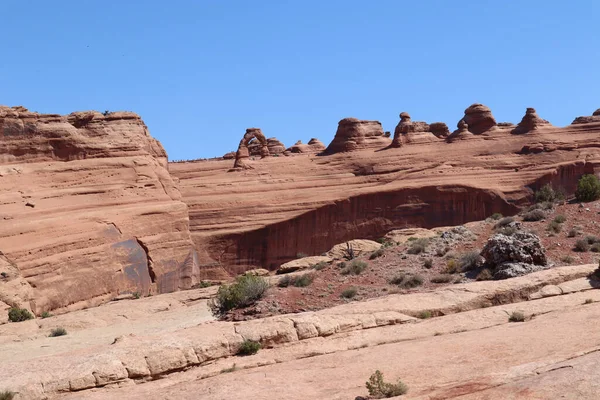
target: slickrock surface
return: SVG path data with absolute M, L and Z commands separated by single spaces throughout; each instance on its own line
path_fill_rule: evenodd
M 600 123 L 574 124 L 563 128 L 543 125 L 525 135 L 512 135 L 510 126 L 496 127 L 476 136 L 465 128 L 464 135 L 470 140 L 442 140 L 388 149 L 389 143 L 382 143 L 377 147 L 329 155 L 302 154 L 292 158 L 284 157 L 250 161 L 254 169 L 235 174 L 226 173 L 231 165 L 229 161 L 217 161 L 170 164 L 170 173 L 178 179 L 183 198 L 190 210 L 190 227 L 193 239 L 200 256 L 200 265 L 210 267 L 219 262 L 231 274 L 258 267 L 274 270 L 284 263 L 295 259 L 298 253 L 320 255 L 336 244 L 356 238 L 377 239 L 394 229 L 413 227 L 431 228 L 441 226 L 450 226 L 483 219 L 496 212 L 508 215 L 516 214 L 518 206 L 531 199 L 532 191 L 550 182 L 573 193 L 578 178 L 583 174 L 597 171 L 600 160 Z M 491 126 L 491 118 L 482 110 L 479 120 Z M 349 124 L 360 125 L 355 119 Z
M 81 112 L 63 116 L 32 113 L 21 107 L 14 108 L 2 107 L 0 113 L 0 244 L 3 262 L 12 265 L 7 278 L 0 283 L 1 303 L 31 308 L 38 315 L 44 311 L 85 307 L 103 302 L 123 292 L 168 292 L 193 285 L 198 275 L 195 251 L 189 233 L 188 210 L 167 169 L 166 154 L 160 144 L 150 136 L 144 122 L 134 113 L 115 112 L 105 116 L 96 112 Z

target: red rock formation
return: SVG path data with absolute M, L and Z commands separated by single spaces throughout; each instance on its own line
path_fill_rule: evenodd
M 591 123 L 600 122 L 600 109 L 597 109 L 597 110 L 593 112 L 592 116 L 584 116 L 578 117 L 571 123 L 574 124 L 584 124 Z
M 19 279 L 31 288 L 25 299 L 18 294 L 10 299 L 13 304 L 26 303 L 36 313 L 67 307 L 76 308 L 108 300 L 122 292 L 166 292 L 192 286 L 199 278 L 197 259 L 189 233 L 188 209 L 167 170 L 166 155 L 160 143 L 151 137 L 144 123 L 136 114 L 119 112 L 105 115 L 95 112 L 74 113 L 67 116 L 32 113 L 23 108 L 0 107 L 0 250 L 15 266 Z
M 442 139 L 447 137 L 450 133 L 448 126 L 445 123 L 441 122 L 435 122 L 429 125 L 429 130 L 437 137 Z
M 325 150 L 323 154 L 332 154 L 370 148 L 384 148 L 390 144 L 389 139 L 385 137 L 381 123 L 378 121 L 373 121 L 359 120 L 355 118 L 345 118 L 339 122 L 337 131 L 333 140 Z
M 424 143 L 437 141 L 436 137 L 431 132 L 430 125 L 425 122 L 419 121 L 412 121 L 410 116 L 407 112 L 403 112 L 399 114 L 401 119 L 395 129 L 393 141 L 390 147 L 399 147 L 409 143 Z
M 481 104 L 473 104 L 465 110 L 465 115 L 463 118 L 464 122 L 468 125 L 468 129 L 471 133 L 476 134 L 481 134 L 490 130 L 497 125 L 489 107 Z
M 516 134 L 523 134 L 537 129 L 543 126 L 549 126 L 551 125 L 548 121 L 543 119 L 538 116 L 534 108 L 527 108 L 525 115 L 515 129 L 513 129 L 511 133 Z
M 252 168 L 243 161 L 250 156 L 249 146 L 254 138 L 257 142 L 258 148 L 255 152 L 259 152 L 262 159 L 263 158 L 269 156 L 268 142 L 261 130 L 258 128 L 248 128 L 241 141 L 237 150 L 233 170 Z
M 282 142 L 275 138 L 271 138 L 267 139 L 267 146 L 271 155 L 275 155 L 282 154 L 285 150 L 285 146 Z
M 458 129 L 452 132 L 446 139 L 447 142 L 452 142 L 456 140 L 460 140 L 471 139 L 475 136 L 471 132 L 470 133 L 468 124 L 466 124 L 464 120 L 460 120 L 457 125 Z
M 311 138 L 307 144 L 303 144 L 301 140 L 297 141 L 294 145 L 287 149 L 286 152 L 293 153 L 319 153 L 326 149 L 325 148 L 324 144 L 319 140 L 315 138 Z

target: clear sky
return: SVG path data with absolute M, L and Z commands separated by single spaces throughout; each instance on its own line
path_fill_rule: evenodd
M 172 160 L 219 156 L 235 149 L 246 127 L 260 127 L 267 137 L 276 136 L 288 146 L 300 139 L 320 138 L 326 145 L 333 137 L 339 120 L 346 117 L 380 120 L 386 130 L 394 130 L 400 111 L 408 111 L 415 120 L 447 122 L 452 131 L 465 108 L 476 101 L 490 106 L 497 120 L 518 122 L 529 105 L 535 107 L 541 116 L 556 125 L 568 125 L 576 116 L 589 115 L 600 106 L 600 0 L 557 1 L 373 0 L 186 0 L 104 0 L 5 1 L 2 5 L 0 68 L 0 105 L 22 105 L 34 111 L 65 114 L 77 110 L 129 110 L 141 114 L 153 135 L 162 142 Z

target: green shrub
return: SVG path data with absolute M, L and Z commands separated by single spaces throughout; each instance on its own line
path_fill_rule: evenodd
M 366 387 L 368 391 L 371 398 L 376 399 L 389 398 L 399 396 L 407 393 L 408 387 L 400 380 L 395 384 L 388 383 L 384 382 L 383 378 L 383 374 L 378 370 L 373 374 L 371 375 L 369 379 L 366 383 Z
M 596 200 L 600 198 L 600 182 L 595 175 L 584 175 L 578 182 L 578 183 L 575 195 L 578 201 L 583 202 L 588 202 Z
M 417 316 L 420 319 L 427 319 L 432 318 L 433 315 L 431 311 L 427 310 L 425 310 L 420 312 L 419 312 Z
M 552 202 L 560 200 L 561 194 L 554 190 L 550 184 L 543 185 L 538 191 L 536 191 L 534 195 L 536 203 L 548 202 Z
M 567 236 L 570 238 L 576 237 L 579 233 L 576 229 L 572 229 L 568 232 Z
M 372 260 L 380 257 L 384 255 L 385 251 L 383 248 L 381 248 L 375 251 L 370 254 L 369 259 Z
M 219 289 L 217 293 L 215 304 L 216 311 L 220 313 L 224 313 L 232 309 L 246 307 L 254 303 L 258 300 L 263 297 L 269 286 L 268 282 L 264 278 L 253 275 L 244 275 L 238 277 L 235 283 L 228 285 L 222 285 Z
M 429 240 L 424 238 L 421 238 L 414 241 L 413 241 L 411 245 L 407 251 L 408 254 L 418 254 L 422 253 L 426 251 L 426 248 L 429 242 Z
M 517 228 L 509 226 L 505 226 L 507 227 L 498 228 L 500 229 L 496 230 L 496 233 L 505 235 L 506 236 L 511 236 L 515 234 L 518 230 Z
M 406 273 L 401 271 L 402 272 L 397 273 L 393 278 L 389 280 L 389 283 L 392 284 L 397 285 L 401 283 L 406 277 L 407 276 Z
M 576 241 L 576 242 L 573 250 L 579 252 L 585 252 L 589 251 L 590 247 L 590 246 L 587 240 L 581 239 L 580 239 Z
M 358 292 L 356 288 L 352 287 L 345 289 L 341 292 L 341 297 L 343 298 L 350 299 L 356 296 L 357 292 Z
M 288 287 L 291 283 L 292 285 L 292 277 L 288 275 L 286 275 L 279 279 L 278 284 L 279 287 L 283 288 Z
M 447 264 L 444 272 L 448 274 L 453 274 L 459 272 L 459 263 L 454 259 L 449 259 L 447 262 Z
M 52 313 L 51 315 L 48 311 L 44 311 L 41 315 L 42 320 L 43 319 L 52 317 Z
M 562 256 L 561 261 L 564 263 L 568 264 L 572 264 L 575 260 L 572 256 L 568 255 L 563 257 Z
M 28 320 L 35 318 L 34 317 L 32 313 L 26 309 L 16 308 L 10 308 L 8 312 L 8 317 L 9 321 L 14 322 L 20 322 Z
M 554 219 L 555 222 L 559 223 L 563 223 L 567 220 L 566 216 L 562 215 L 557 215 Z
M 13 400 L 15 393 L 10 391 L 0 391 L 0 400 Z
M 241 355 L 246 356 L 256 354 L 261 348 L 261 344 L 258 342 L 251 340 L 244 340 L 244 341 L 240 346 L 239 351 L 238 349 L 237 355 Z
M 478 267 L 480 259 L 480 251 L 471 251 L 462 254 L 459 258 L 459 267 L 461 272 L 469 271 Z
M 487 268 L 484 268 L 478 273 L 475 279 L 478 281 L 494 280 L 493 275 L 493 274 L 491 270 Z
M 541 210 L 534 210 L 524 213 L 522 217 L 524 221 L 532 222 L 537 221 L 543 220 L 546 216 L 546 214 Z
M 327 267 L 328 265 L 328 263 L 324 261 L 322 261 L 312 266 L 312 268 L 318 271 L 319 271 Z
M 454 278 L 452 275 L 448 274 L 438 274 L 440 275 L 436 275 L 430 278 L 430 282 L 435 283 L 447 283 L 451 282 Z
M 59 328 L 52 329 L 50 334 L 49 337 L 55 337 L 67 335 L 67 330 L 62 327 L 57 327 Z
M 512 217 L 504 217 L 497 222 L 494 228 L 497 229 L 504 227 L 510 224 L 510 223 L 514 222 L 514 218 Z
M 524 322 L 525 320 L 525 316 L 523 312 L 517 311 L 513 311 L 509 316 L 509 322 Z
M 562 224 L 558 223 L 555 221 L 551 221 L 548 226 L 547 230 L 553 233 L 559 233 L 562 229 Z
M 306 287 L 310 285 L 313 281 L 314 279 L 314 275 L 309 273 L 300 276 L 296 276 L 292 278 L 293 284 L 296 287 Z
M 496 213 L 492 214 L 490 218 L 494 220 L 498 220 L 502 218 L 504 216 L 500 213 Z
M 424 279 L 422 276 L 418 275 L 408 275 L 397 285 L 401 287 L 402 288 L 409 289 L 417 287 L 423 284 L 424 283 Z
M 600 243 L 593 243 L 595 244 L 591 245 L 590 250 L 591 251 L 596 253 L 600 253 Z
M 141 296 L 140 292 L 135 292 L 131 295 L 133 295 L 134 299 L 139 299 Z
M 596 236 L 592 235 L 589 235 L 585 237 L 585 241 L 587 241 L 587 243 L 591 245 L 596 243 L 600 243 L 600 238 Z
M 367 267 L 367 263 L 363 261 L 358 260 L 354 260 L 347 265 L 341 271 L 342 275 L 360 275 Z
M 426 269 L 431 269 L 433 266 L 433 260 L 429 258 L 424 260 L 423 265 Z

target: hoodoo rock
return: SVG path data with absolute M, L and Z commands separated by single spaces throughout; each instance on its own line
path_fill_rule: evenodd
M 267 145 L 269 152 L 271 155 L 275 155 L 282 154 L 285 150 L 285 145 L 280 141 L 276 138 L 270 138 L 268 139 L 267 140 Z
M 323 154 L 333 154 L 343 152 L 347 152 L 370 148 L 382 148 L 390 145 L 390 140 L 384 136 L 384 132 L 381 123 L 378 121 L 359 120 L 355 118 L 345 118 L 339 122 L 337 131 L 333 140 L 325 150 Z
M 465 114 L 463 118 L 464 121 L 468 126 L 469 131 L 474 134 L 481 134 L 494 128 L 497 124 L 491 112 L 490 108 L 482 104 L 475 103 L 471 105 L 465 110 Z
M 261 159 L 270 155 L 269 151 L 267 139 L 259 128 L 248 128 L 241 141 L 237 150 L 233 169 L 236 170 L 252 168 L 243 161 L 250 157 L 249 145 L 252 146 L 253 139 L 257 143 L 258 149 L 254 151 L 260 154 Z
M 551 125 L 548 121 L 543 119 L 538 116 L 534 108 L 527 108 L 525 115 L 515 129 L 513 129 L 511 133 L 516 134 L 522 134 L 527 133 L 536 129 L 542 126 L 547 126 Z
M 325 148 L 324 144 L 319 140 L 315 138 L 311 138 L 307 144 L 303 144 L 301 140 L 297 141 L 294 145 L 287 149 L 286 152 L 293 153 L 318 153 L 322 152 Z
M 446 139 L 447 142 L 452 142 L 456 140 L 459 140 L 470 139 L 474 137 L 473 133 L 470 132 L 468 124 L 463 120 L 460 120 L 457 124 L 458 129 L 453 132 Z
M 434 122 L 429 125 L 429 129 L 432 134 L 439 138 L 446 138 L 450 133 L 449 129 L 446 123 L 440 122 Z
M 585 116 L 577 117 L 572 123 L 573 125 L 578 124 L 595 123 L 600 122 L 600 109 L 598 109 L 593 112 L 592 116 Z
M 400 147 L 405 144 L 410 142 L 410 138 L 408 136 L 409 133 L 418 132 L 429 132 L 429 125 L 424 122 L 412 121 L 410 115 L 406 112 L 401 112 L 399 116 L 400 117 L 400 121 L 397 125 L 394 132 L 394 137 L 392 143 L 389 147 Z
M 120 293 L 162 293 L 190 287 L 202 279 L 197 261 L 198 257 L 190 237 L 188 209 L 167 168 L 166 154 L 159 142 L 152 138 L 140 117 L 130 112 L 99 113 L 91 111 L 74 113 L 66 116 L 32 113 L 21 107 L 0 107 L 0 251 L 12 267 L 11 282 L 19 282 L 13 293 L 7 284 L 1 289 L 10 291 L 0 300 L 11 305 L 25 306 L 37 314 L 58 309 L 75 309 L 94 305 L 111 299 Z

